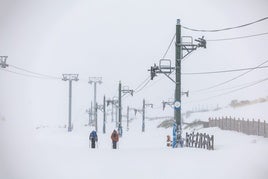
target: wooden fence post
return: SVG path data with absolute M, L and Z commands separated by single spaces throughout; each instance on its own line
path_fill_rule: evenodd
M 231 130 L 232 126 L 232 121 L 230 120 L 232 120 L 230 115 L 228 119 L 229 123 L 228 121 L 229 126 L 228 124 L 228 130 Z
M 254 118 L 251 122 L 251 124 L 249 128 L 250 128 L 250 132 L 249 130 L 250 135 L 255 135 L 255 131 L 254 124 L 255 123 Z
M 199 135 L 199 139 L 198 148 L 202 148 L 203 136 L 203 134 L 201 132 Z
M 254 123 L 256 123 L 254 119 L 253 119 L 252 123 L 251 134 L 253 135 L 257 135 L 257 131 L 256 126 L 258 126 Z
M 260 119 L 258 119 L 257 134 L 259 137 L 260 134 Z
M 230 130 L 233 130 L 233 120 L 231 116 L 230 117 Z
M 206 149 L 210 150 L 209 149 L 210 138 L 209 134 L 207 134 L 206 139 Z
M 214 135 L 211 136 L 211 140 L 212 146 L 211 144 L 211 149 L 214 150 Z
M 266 121 L 264 119 L 264 137 L 267 137 L 266 132 Z
M 241 122 L 240 118 L 238 118 L 237 127 L 237 132 L 241 132 Z
M 224 130 L 228 129 L 227 128 L 227 115 L 224 119 Z
M 233 131 L 236 131 L 236 119 L 234 117 L 233 122 L 233 129 L 232 127 Z
M 199 133 L 197 133 L 195 139 L 196 137 L 195 142 L 195 147 L 197 147 L 199 137 Z
M 222 117 L 221 120 L 221 129 L 223 129 L 223 127 L 224 117 Z
M 194 132 L 192 132 L 191 137 L 191 147 L 195 146 L 194 145 L 195 140 L 194 139 L 194 135 L 195 137 Z
M 190 147 L 188 146 L 189 136 L 187 132 L 186 131 L 186 147 Z
M 241 132 L 244 133 L 245 133 L 245 121 L 243 117 L 242 120 L 242 127 Z
M 247 121 L 247 133 L 245 134 L 249 135 L 250 133 L 249 122 L 249 118 Z
M 203 148 L 205 149 L 207 146 L 207 134 L 205 132 L 203 138 L 204 138 L 203 141 Z

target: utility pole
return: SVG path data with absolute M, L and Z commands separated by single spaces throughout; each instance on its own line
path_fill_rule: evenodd
M 142 114 L 142 132 L 145 132 L 145 99 L 143 99 L 143 103 Z
M 92 102 L 91 100 L 90 113 L 90 120 L 89 118 L 90 121 L 91 126 L 93 123 L 93 107 Z
M 174 116 L 176 121 L 176 136 L 177 144 L 181 142 L 182 140 L 181 136 L 182 132 L 181 123 L 181 61 L 182 57 L 181 34 L 181 28 L 180 19 L 177 19 L 176 31 L 175 54 L 175 67 L 176 73 L 175 78 L 176 82 L 175 91 L 174 112 Z
M 118 101 L 119 100 L 115 97 L 114 96 L 112 100 L 107 100 L 106 103 L 107 101 L 107 105 L 108 107 L 111 103 L 112 104 L 112 108 L 111 117 L 112 115 L 111 122 L 115 121 L 114 120 L 114 105 L 115 107 L 116 112 L 115 110 L 116 116 L 116 128 L 117 126 L 117 108 L 116 110 L 117 106 L 116 108 Z
M 111 117 L 111 122 L 115 121 L 114 120 L 114 113 L 113 115 L 114 111 L 114 104 L 112 102 L 112 106 Z
M 118 120 L 118 109 L 119 109 L 118 105 L 118 101 L 117 99 L 117 104 L 113 105 L 115 106 L 115 128 L 118 128 L 119 123 Z
M 103 132 L 105 135 L 106 131 L 106 100 L 104 95 L 103 104 Z
M 0 56 L 0 66 L 1 68 L 5 68 L 9 66 L 6 62 L 6 61 L 8 57 L 9 56 Z
M 118 101 L 119 109 L 118 107 L 119 115 L 119 120 L 118 127 L 118 131 L 120 138 L 122 135 L 122 123 L 121 125 L 122 118 L 122 114 L 121 99 L 121 80 L 119 83 L 119 90 Z
M 97 84 L 101 84 L 102 82 L 102 77 L 89 77 L 89 84 L 94 84 L 94 109 L 93 111 L 95 124 L 95 128 L 96 132 L 98 132 L 98 128 L 97 117 L 97 104 L 96 100 L 97 86 L 96 88 Z
M 181 117 L 181 93 L 182 95 L 181 88 L 181 60 L 194 51 L 198 48 L 201 47 L 206 48 L 206 41 L 204 37 L 196 39 L 194 40 L 199 43 L 197 44 L 193 44 L 193 38 L 190 36 L 186 36 L 182 37 L 181 34 L 181 28 L 180 19 L 177 19 L 176 30 L 175 56 L 175 67 L 171 67 L 171 60 L 167 59 L 160 59 L 158 67 L 155 63 L 150 69 L 151 77 L 151 81 L 155 77 L 157 73 L 163 74 L 169 78 L 169 79 L 175 83 L 175 87 L 174 104 L 173 102 L 174 110 L 174 116 L 176 123 L 174 124 L 173 133 L 173 147 L 178 147 L 178 143 L 182 148 L 183 144 L 181 134 L 182 134 Z M 174 69 L 175 71 L 175 80 L 170 77 L 170 75 Z M 187 43 L 182 42 L 182 38 L 187 38 L 189 39 Z M 185 53 L 187 54 L 183 54 L 183 51 L 187 52 Z M 188 95 L 189 91 L 187 94 Z
M 118 102 L 119 108 L 118 106 L 119 116 L 118 131 L 120 137 L 122 137 L 122 132 L 123 134 L 122 127 L 122 103 L 121 105 L 122 101 L 121 103 L 122 99 L 122 93 L 125 94 L 130 93 L 133 97 L 133 90 L 129 90 L 128 87 L 124 87 L 123 91 L 121 88 L 122 88 L 121 81 L 119 83 L 119 88 L 118 92 L 119 90 L 118 97 Z
M 142 114 L 142 132 L 145 132 L 145 109 L 147 106 L 151 106 L 149 107 L 153 108 L 153 104 L 147 104 L 145 103 L 145 99 L 143 99 L 143 103 Z
M 90 108 L 86 110 L 86 113 L 90 114 L 89 115 L 89 117 L 88 126 L 92 125 L 93 121 L 92 120 L 93 111 L 92 113 L 92 101 L 91 103 L 91 107 Z
M 129 131 L 129 106 L 127 106 L 127 131 Z
M 72 101 L 72 81 L 76 81 L 80 80 L 78 78 L 78 74 L 63 74 L 63 79 L 61 80 L 65 81 L 69 81 L 69 113 L 68 128 L 68 132 L 71 132 L 73 128 L 73 126 L 71 122 L 71 111 L 72 103 L 71 105 Z

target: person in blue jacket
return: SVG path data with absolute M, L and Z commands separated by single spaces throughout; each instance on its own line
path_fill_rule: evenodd
M 97 134 L 95 130 L 94 130 L 90 133 L 89 138 L 90 142 L 91 140 L 91 148 L 95 148 L 96 146 L 96 142 L 98 142 L 98 138 Z

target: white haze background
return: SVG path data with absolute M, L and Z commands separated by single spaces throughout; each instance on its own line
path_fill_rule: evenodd
M 103 84 L 97 86 L 98 90 L 97 102 L 102 103 L 103 94 L 109 99 L 117 95 L 118 82 L 122 80 L 122 85 L 134 89 L 149 76 L 148 69 L 162 58 L 175 32 L 176 19 L 181 19 L 181 24 L 185 26 L 200 29 L 216 29 L 241 25 L 268 16 L 268 2 L 264 0 L 224 0 L 205 0 L 201 1 L 187 0 L 167 0 L 163 1 L 153 0 L 107 0 L 95 1 L 49 0 L 45 1 L 31 0 L 0 0 L 0 55 L 8 55 L 7 63 L 35 72 L 60 77 L 64 73 L 78 73 L 80 81 L 73 83 L 72 119 L 74 124 L 74 131 L 71 138 L 64 138 L 68 135 L 65 129 L 53 131 L 55 126 L 67 124 L 68 115 L 68 83 L 61 80 L 49 80 L 26 77 L 0 70 L 0 121 L 6 121 L 7 125 L 3 129 L 11 129 L 0 139 L 8 148 L 0 153 L 5 159 L 1 164 L 6 167 L 13 166 L 9 170 L 28 179 L 42 176 L 66 178 L 65 171 L 73 169 L 73 165 L 63 165 L 57 175 L 53 175 L 53 166 L 60 166 L 71 153 L 83 161 L 82 166 L 90 165 L 89 161 L 82 154 L 91 156 L 87 149 L 87 141 L 88 129 L 80 126 L 87 122 L 88 116 L 85 112 L 93 98 L 93 86 L 88 83 L 88 76 L 103 76 Z M 208 42 L 207 49 L 199 49 L 189 56 L 182 64 L 182 72 L 189 72 L 210 71 L 254 67 L 267 60 L 268 35 L 245 39 L 217 42 Z M 216 90 L 228 88 L 266 78 L 268 74 L 266 68 L 252 72 L 224 86 L 208 91 L 197 93 L 192 91 L 211 86 L 235 77 L 243 72 L 210 75 L 182 76 L 182 87 L 184 91 L 190 90 L 190 96 L 182 99 L 182 111 L 203 108 L 226 107 L 232 99 L 245 100 L 251 100 L 267 96 L 268 84 L 264 82 L 252 87 L 229 94 L 208 100 L 202 100 L 225 92 Z M 142 92 L 123 98 L 123 114 L 125 114 L 127 105 L 138 108 L 142 108 L 142 99 L 154 104 L 155 108 L 147 111 L 147 116 L 173 116 L 173 110 L 169 108 L 162 112 L 161 102 L 174 97 L 174 84 L 164 76 L 158 75 Z M 268 171 L 262 164 L 267 158 L 263 151 L 267 146 L 267 140 L 260 138 L 245 138 L 238 133 L 235 140 L 244 142 L 246 148 L 257 140 L 257 144 L 252 151 L 243 151 L 234 164 L 244 163 L 236 175 L 226 175 L 236 178 L 251 178 L 255 176 L 245 174 L 241 171 L 248 171 L 249 167 L 242 161 L 251 153 L 258 153 L 255 162 L 255 168 L 259 171 Z M 198 33 L 182 29 L 182 35 L 197 38 L 204 35 L 206 40 L 242 36 L 268 32 L 268 20 L 245 28 L 215 33 Z M 144 139 L 141 144 L 155 147 L 156 151 L 152 158 L 162 154 L 161 150 L 165 150 L 165 157 L 174 157 L 166 149 L 156 150 L 158 146 L 165 146 L 157 140 L 172 131 L 152 130 L 152 136 L 156 136 L 151 146 Z M 267 119 L 267 105 L 260 105 L 237 113 L 245 115 L 239 117 Z M 242 150 L 234 143 L 229 144 L 224 140 L 226 135 L 215 129 L 215 135 L 219 133 L 219 148 L 227 145 L 227 153 L 238 153 Z M 234 156 L 225 153 L 222 158 L 221 151 L 217 155 L 217 164 L 227 166 L 227 171 L 234 171 L 226 157 Z M 37 142 L 33 142 L 36 134 L 32 129 L 40 125 L 48 125 L 53 129 L 37 134 L 36 138 Z M 178 151 L 172 151 L 187 161 L 191 155 L 203 155 L 204 150 L 183 155 Z M 206 118 L 211 115 L 233 115 L 228 109 L 223 113 L 194 115 L 193 118 Z M 156 179 L 156 175 L 150 175 L 151 171 L 158 171 L 162 166 L 153 167 L 147 170 L 144 177 Z M 169 172 L 169 168 L 165 168 L 165 174 L 161 178 L 161 173 L 157 172 L 159 179 L 178 175 Z M 50 165 L 53 158 L 57 161 L 48 170 L 46 175 L 37 164 L 46 167 Z M 175 48 L 173 44 L 167 56 L 174 63 Z M 84 172 L 77 167 L 69 177 L 75 177 L 80 171 L 81 177 Z M 129 152 L 125 152 L 116 164 L 120 166 Z M 144 152 L 136 161 L 134 168 L 139 164 L 139 160 L 151 153 Z M 28 167 L 20 169 L 30 157 L 33 161 Z M 218 178 L 227 176 L 218 174 L 222 171 L 218 168 L 214 174 Z M 172 164 L 177 165 L 183 164 L 178 159 L 172 159 Z M 106 176 L 95 173 L 94 177 L 107 178 L 109 171 Z M 125 147 L 135 148 L 135 144 L 126 143 Z M 146 160 L 145 164 L 154 164 L 156 160 Z M 111 152 L 109 148 L 103 156 L 110 156 Z M 260 178 L 265 178 L 266 174 L 257 172 Z M 57 151 L 65 151 L 68 147 L 72 148 L 61 155 Z M 80 164 L 76 158 L 72 158 L 73 164 Z M 160 158 L 158 162 L 169 162 L 169 160 Z M 109 160 L 107 167 L 114 161 L 116 157 Z M 95 160 L 104 153 L 97 152 Z M 144 171 L 137 168 L 133 173 L 138 173 Z M 209 161 L 214 161 L 214 155 L 210 155 Z M 26 144 L 35 146 L 31 151 Z M 131 139 L 138 134 L 134 133 L 129 135 Z M 30 175 L 33 165 L 36 172 Z M 22 142 L 16 143 L 19 135 Z M 24 152 L 18 153 L 22 145 Z M 197 157 L 195 161 L 207 159 Z M 197 162 L 196 167 L 202 165 L 202 162 Z M 133 174 L 134 179 L 141 177 Z M 183 154 L 187 153 L 187 149 L 183 149 Z M 21 158 L 17 161 L 16 154 Z M 16 71 L 11 66 L 9 70 Z M 100 112 L 98 119 L 102 119 Z M 209 163 L 209 167 L 215 166 Z M 42 156 L 39 161 L 38 156 Z
M 149 76 L 148 69 L 162 57 L 175 32 L 176 19 L 180 18 L 182 25 L 195 28 L 206 29 L 215 29 L 235 26 L 254 21 L 263 17 L 267 16 L 267 2 L 259 0 L 255 1 L 246 0 L 228 1 L 122 1 L 118 0 L 110 1 L 2 1 L 0 5 L 0 55 L 9 55 L 7 63 L 36 72 L 61 77 L 62 73 L 78 73 L 80 81 L 73 83 L 73 122 L 87 118 L 85 111 L 93 97 L 93 86 L 87 83 L 89 76 L 103 76 L 103 84 L 98 87 L 98 100 L 101 104 L 104 93 L 108 99 L 117 95 L 118 83 L 121 79 L 123 85 L 134 89 Z M 1 89 L 0 112 L 6 119 L 35 125 L 41 123 L 65 123 L 68 116 L 68 83 L 60 80 L 43 80 L 16 75 L 0 70 Z M 218 42 L 208 42 L 207 49 L 199 49 L 182 63 L 182 72 L 193 72 L 252 67 L 256 66 L 267 60 L 267 36 L 246 39 Z M 242 72 L 214 75 L 182 76 L 182 87 L 184 91 L 190 90 L 190 98 L 182 98 L 183 105 L 182 110 L 188 110 L 198 106 L 208 106 L 225 105 L 234 99 L 254 99 L 267 95 L 267 83 L 262 83 L 256 86 L 227 95 L 212 99 L 198 102 L 198 100 L 216 95 L 207 91 L 200 93 L 191 93 L 192 91 L 208 87 L 231 78 Z M 128 97 L 123 101 L 125 114 L 126 104 L 139 109 L 142 105 L 142 99 L 155 104 L 159 109 L 152 110 L 149 115 L 173 115 L 172 109 L 162 113 L 161 106 L 161 101 L 174 97 L 174 84 L 168 79 L 160 75 L 142 91 L 133 97 Z M 192 35 L 195 39 L 204 35 L 206 39 L 224 38 L 267 32 L 268 21 L 240 29 L 216 33 L 198 33 L 182 30 L 182 35 Z M 233 82 L 214 90 L 225 88 L 258 80 L 267 76 L 267 69 L 252 72 Z M 171 59 L 174 66 L 174 44 L 166 57 Z

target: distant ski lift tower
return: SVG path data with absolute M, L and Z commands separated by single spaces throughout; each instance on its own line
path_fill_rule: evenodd
M 114 96 L 113 99 L 113 103 L 112 103 L 115 108 L 115 128 L 119 127 L 118 126 L 118 110 L 119 112 L 118 107 L 119 109 L 118 102 L 118 97 Z
M 121 80 L 119 83 L 119 87 L 118 92 L 119 90 L 118 99 L 118 107 L 119 105 L 118 109 L 119 115 L 118 132 L 120 137 L 122 137 L 123 130 L 122 127 L 122 92 L 125 96 L 125 94 L 130 93 L 133 97 L 133 94 L 134 90 L 130 90 L 127 86 L 124 86 L 122 90 L 121 84 Z
M 105 135 L 106 131 L 106 99 L 104 95 L 103 102 L 103 132 Z
M 145 132 L 145 111 L 146 107 L 150 107 L 153 108 L 153 104 L 147 104 L 145 103 L 145 99 L 143 99 L 143 103 L 142 114 L 142 132 Z
M 0 56 L 0 64 L 1 68 L 5 68 L 8 67 L 8 64 L 6 64 L 6 59 L 7 61 L 8 56 Z
M 94 84 L 94 107 L 93 111 L 95 124 L 95 128 L 96 132 L 98 132 L 98 128 L 97 115 L 97 110 L 96 97 L 97 89 L 96 85 L 99 84 L 103 83 L 102 82 L 102 77 L 89 77 L 89 84 Z
M 69 81 L 69 115 L 68 128 L 68 132 L 71 132 L 73 128 L 73 126 L 71 122 L 71 111 L 72 103 L 71 105 L 72 101 L 72 81 L 76 81 L 80 80 L 78 78 L 78 74 L 63 74 L 63 79 L 61 80 L 65 81 Z

